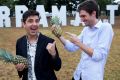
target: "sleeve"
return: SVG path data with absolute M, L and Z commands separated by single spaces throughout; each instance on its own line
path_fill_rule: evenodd
M 80 48 L 68 40 L 66 40 L 64 48 L 68 51 L 70 52 L 74 52 Z
M 52 60 L 54 70 L 58 71 L 59 70 L 60 70 L 62 62 L 60 56 L 59 58 L 59 54 L 57 48 L 58 47 L 55 47 L 56 51 L 55 59 L 54 57 Z
M 17 40 L 16 45 L 16 55 L 20 55 L 21 51 L 20 49 L 20 45 L 19 40 Z M 18 74 L 20 78 L 22 77 L 23 73 L 23 71 L 18 71 Z
M 103 30 L 102 28 L 99 34 L 99 38 L 98 43 L 96 47 L 93 52 L 92 59 L 95 61 L 99 61 L 103 59 L 103 58 L 107 58 L 107 56 L 109 52 L 109 51 L 112 41 L 114 33 L 113 34 L 112 26 L 110 24 L 106 24 L 108 25 L 103 26 Z
M 68 40 L 66 40 L 64 48 L 69 51 L 72 52 L 74 52 L 80 48 Z M 82 42 L 83 42 L 83 34 L 85 30 L 85 28 L 84 28 L 81 33 L 82 34 L 78 35 L 78 39 Z

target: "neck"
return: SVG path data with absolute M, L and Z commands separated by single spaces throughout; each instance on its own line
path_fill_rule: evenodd
M 32 35 L 27 35 L 27 36 L 29 43 L 33 43 L 37 41 L 38 37 L 38 35 L 30 36 Z
M 91 25 L 91 27 L 95 26 L 97 24 L 98 20 L 99 19 L 95 19 L 95 21 L 94 19 Z
M 95 25 L 98 23 L 98 19 L 97 18 L 94 22 L 94 26 Z

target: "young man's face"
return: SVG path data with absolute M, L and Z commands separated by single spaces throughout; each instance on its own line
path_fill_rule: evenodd
M 84 10 L 81 10 L 79 14 L 80 14 L 81 21 L 85 23 L 84 24 L 87 26 L 91 26 L 90 27 L 92 26 L 94 22 L 93 22 L 96 16 L 95 16 L 94 12 L 91 14 L 90 14 Z
M 37 16 L 30 16 L 26 19 L 25 24 L 23 21 L 23 26 L 25 29 L 28 35 L 33 36 L 37 35 L 38 31 L 39 23 L 39 17 Z

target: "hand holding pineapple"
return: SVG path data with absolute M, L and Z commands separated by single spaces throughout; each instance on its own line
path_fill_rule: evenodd
M 12 64 L 16 65 L 17 70 L 20 71 L 24 68 L 27 68 L 28 62 L 27 64 L 27 59 L 23 57 L 18 55 L 14 56 L 9 52 L 4 49 L 0 49 L 0 60 L 1 60 L 7 63 L 14 63 Z M 21 65 L 21 66 L 20 67 L 20 65 Z
M 52 18 L 50 22 L 52 26 L 52 29 L 51 27 L 52 32 L 55 36 L 59 38 L 62 34 L 62 30 L 60 26 L 60 22 L 58 17 L 56 16 Z
M 15 66 L 17 70 L 18 71 L 22 71 L 26 68 L 25 64 L 21 63 L 17 64 Z

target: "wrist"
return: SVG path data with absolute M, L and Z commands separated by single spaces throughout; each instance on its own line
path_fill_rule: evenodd
M 58 34 L 57 37 L 58 38 L 59 38 L 63 35 Z
M 56 53 L 55 53 L 51 55 L 53 59 L 56 57 Z

